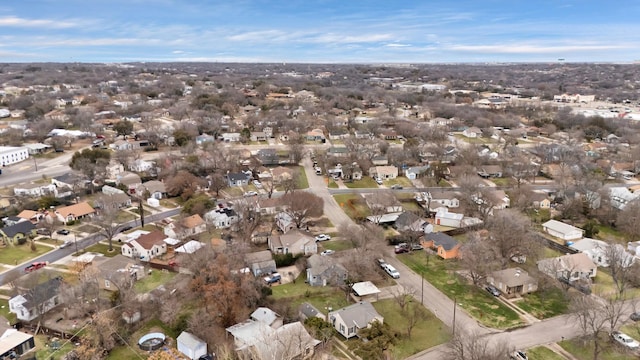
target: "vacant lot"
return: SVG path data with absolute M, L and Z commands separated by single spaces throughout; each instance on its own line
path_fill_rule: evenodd
M 10 245 L 0 249 L 0 263 L 11 265 L 16 265 L 43 254 L 47 252 L 52 250 L 52 248 L 48 246 L 42 245 L 36 245 L 36 250 L 32 252 L 29 242 L 22 245 L 16 245 L 14 246 Z
M 584 341 L 579 338 L 560 342 L 559 345 L 578 359 L 592 359 L 594 346 L 592 341 Z M 598 359 L 603 360 L 628 360 L 637 359 L 637 356 L 624 353 L 625 350 L 613 343 L 603 338 L 601 342 L 603 349 L 599 354 Z
M 529 358 L 533 359 L 542 360 L 565 360 L 565 358 L 548 348 L 543 346 L 532 348 L 526 351 Z
M 363 218 L 370 215 L 370 211 L 362 197 L 356 194 L 343 194 L 339 195 L 334 195 L 336 202 L 341 206 L 344 211 L 350 218 L 354 219 Z
M 502 329 L 507 329 L 523 324 L 519 315 L 485 291 L 466 282 L 454 273 L 456 266 L 455 261 L 449 260 L 442 260 L 434 256 L 428 257 L 422 252 L 414 252 L 398 256 L 399 259 L 417 273 L 423 275 L 425 279 L 451 299 L 453 299 L 472 316 L 485 326 Z
M 330 287 L 313 287 L 305 283 L 305 274 L 302 273 L 295 282 L 281 285 L 272 286 L 272 296 L 276 301 L 285 300 L 291 301 L 292 308 L 297 309 L 299 305 L 305 302 L 309 302 L 320 311 L 326 314 L 329 308 L 334 309 L 339 309 L 349 304 L 346 294 L 341 290 Z
M 136 292 L 141 293 L 145 293 L 155 289 L 156 288 L 167 283 L 173 279 L 177 274 L 172 272 L 155 269 L 151 270 L 151 274 L 146 276 L 142 279 L 136 282 L 134 286 Z
M 548 318 L 567 313 L 569 300 L 561 289 L 557 288 L 549 288 L 524 296 L 524 298 L 516 303 L 521 308 L 537 318 L 542 319 Z

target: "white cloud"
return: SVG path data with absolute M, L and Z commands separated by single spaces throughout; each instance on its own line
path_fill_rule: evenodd
M 21 18 L 13 16 L 9 16 L 5 17 L 0 17 L 0 27 L 14 27 L 51 28 L 69 28 L 79 26 L 76 23 L 68 21 L 62 21 L 46 19 L 29 19 Z
M 606 45 L 591 44 L 587 45 L 452 45 L 444 47 L 449 50 L 466 52 L 483 53 L 523 54 L 541 54 L 548 53 L 571 52 L 597 51 L 604 50 L 616 50 L 628 48 L 628 46 L 622 45 Z
M 410 47 L 413 45 L 409 44 L 392 43 L 384 45 L 387 47 Z

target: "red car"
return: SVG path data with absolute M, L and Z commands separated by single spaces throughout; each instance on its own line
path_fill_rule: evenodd
M 47 265 L 46 262 L 35 262 L 25 268 L 25 272 L 29 273 L 44 267 Z

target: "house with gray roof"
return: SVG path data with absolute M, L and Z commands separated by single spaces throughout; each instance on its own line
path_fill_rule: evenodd
M 16 242 L 22 238 L 26 238 L 30 235 L 35 233 L 36 228 L 34 224 L 29 221 L 20 221 L 11 226 L 7 226 L 1 229 L 0 230 L 0 235 L 3 241 L 7 242 Z
M 276 265 L 275 260 L 273 260 L 271 252 L 267 250 L 245 254 L 245 261 L 246 265 L 250 268 L 254 276 L 258 276 L 272 273 L 276 271 Z
M 395 222 L 395 228 L 400 231 L 418 231 L 422 232 L 429 223 L 424 219 L 412 212 L 406 211 L 399 215 Z
M 238 187 L 247 186 L 251 177 L 251 176 L 245 173 L 240 172 L 238 173 L 227 173 L 226 177 L 228 184 L 229 187 Z
M 322 256 L 315 254 L 307 259 L 307 267 L 306 271 L 307 277 L 307 281 L 310 286 L 325 286 L 329 285 L 336 286 L 343 285 L 347 278 L 348 274 L 347 270 L 332 257 L 328 256 Z
M 328 317 L 329 321 L 336 330 L 347 339 L 357 336 L 359 330 L 369 327 L 373 322 L 377 321 L 383 323 L 384 319 L 375 309 L 372 304 L 366 301 L 362 301 L 338 310 L 329 312 Z
M 9 311 L 16 314 L 18 319 L 24 321 L 31 321 L 50 310 L 61 303 L 59 296 L 59 288 L 63 282 L 61 277 L 55 277 L 28 290 L 26 293 L 15 296 L 9 300 Z
M 326 318 L 324 314 L 311 304 L 307 302 L 304 303 L 300 305 L 298 316 L 299 315 L 299 320 L 303 321 L 309 318 L 317 317 L 321 319 L 326 321 Z
M 500 290 L 506 298 L 511 298 L 531 293 L 537 290 L 538 286 L 538 280 L 529 275 L 528 273 L 520 268 L 511 268 L 492 272 L 487 277 L 487 282 Z

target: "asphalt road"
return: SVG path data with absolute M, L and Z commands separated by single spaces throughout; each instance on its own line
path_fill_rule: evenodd
M 46 262 L 51 263 L 59 260 L 66 256 L 70 255 L 76 251 L 76 244 L 77 246 L 77 250 L 82 250 L 95 244 L 105 238 L 103 234 L 96 233 L 81 239 L 77 239 L 73 245 L 62 249 L 58 248 L 42 255 L 36 258 L 30 259 L 29 261 L 22 264 L 18 264 L 15 268 L 0 273 L 0 285 L 5 285 L 5 278 L 14 276 L 13 274 L 17 273 L 21 275 L 25 274 L 24 268 L 29 264 L 35 262 Z M 179 214 L 181 210 L 180 207 L 163 212 L 151 215 L 145 217 L 145 222 L 153 222 Z M 120 225 L 134 227 L 138 225 L 138 220 L 133 220 Z

